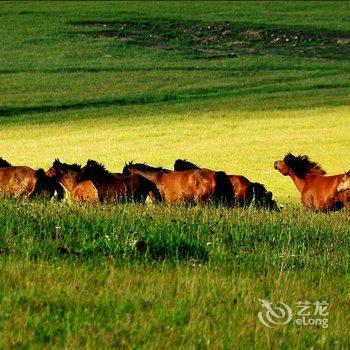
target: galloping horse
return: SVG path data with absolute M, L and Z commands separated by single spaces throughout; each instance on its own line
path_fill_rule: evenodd
M 157 202 L 161 200 L 159 192 L 157 188 L 153 182 L 142 176 L 136 175 L 125 176 L 118 173 L 114 174 L 107 171 L 103 165 L 93 160 L 88 160 L 86 165 L 83 168 L 81 173 L 80 180 L 91 180 L 97 189 L 100 201 L 115 202 L 119 201 L 123 199 L 130 200 L 137 202 L 145 202 L 146 198 L 149 196 L 153 202 Z
M 78 203 L 84 202 L 89 203 L 94 203 L 99 201 L 97 189 L 91 181 L 85 181 L 79 182 L 78 180 L 81 174 L 81 166 L 76 164 L 71 164 L 61 163 L 59 159 L 56 159 L 53 163 L 52 167 L 45 173 L 50 177 L 56 178 L 69 192 L 72 200 Z
M 244 207 L 253 204 L 259 208 L 263 207 L 270 210 L 278 210 L 277 204 L 272 198 L 272 193 L 266 190 L 266 188 L 262 184 L 250 181 L 245 177 L 241 175 L 227 175 L 233 187 L 235 200 L 236 200 L 237 204 Z M 193 169 L 200 169 L 198 166 L 186 160 L 176 159 L 174 166 L 174 171 L 181 171 Z
M 301 194 L 301 203 L 307 208 L 323 211 L 332 211 L 341 209 L 344 206 L 350 206 L 350 191 L 345 191 L 341 193 L 337 193 L 337 188 L 341 181 L 344 175 L 343 174 L 330 176 L 325 176 L 326 172 L 322 169 L 320 165 L 310 160 L 308 156 L 304 155 L 295 156 L 289 152 L 282 160 L 276 161 L 273 167 L 285 176 L 290 176 Z
M 2 158 L 0 158 L 0 196 L 11 196 L 18 197 L 27 196 L 31 198 L 35 196 L 41 196 L 47 198 L 52 198 L 57 191 L 57 199 L 63 199 L 63 189 L 57 181 L 47 176 L 46 175 L 43 169 L 35 170 L 26 166 L 13 166 Z
M 154 183 L 157 187 L 164 201 L 169 204 L 178 203 L 189 203 L 202 204 L 207 202 L 233 204 L 233 190 L 227 175 L 223 172 L 217 172 L 205 169 L 201 169 L 182 171 L 172 171 L 161 168 L 154 168 L 145 164 L 135 164 L 131 162 L 126 164 L 123 170 L 123 174 L 138 174 L 145 177 Z
M 350 170 L 343 175 L 342 179 L 337 188 L 337 192 L 343 192 L 347 190 L 350 190 Z

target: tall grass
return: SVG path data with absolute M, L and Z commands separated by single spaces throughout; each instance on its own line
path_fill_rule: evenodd
M 1 347 L 53 346 L 70 348 L 89 347 L 123 348 L 154 347 L 244 348 L 255 347 L 305 347 L 318 345 L 323 348 L 346 348 L 349 343 L 347 304 L 350 297 L 347 286 L 349 282 L 349 218 L 346 212 L 327 214 L 306 213 L 297 208 L 279 213 L 250 210 L 214 208 L 121 205 L 117 206 L 77 207 L 65 204 L 2 200 L 0 214 L 1 235 L 0 242 L 2 279 L 0 328 L 3 335 L 0 341 Z M 284 328 L 268 329 L 258 322 L 259 298 L 266 298 L 277 303 L 280 299 L 292 306 L 299 300 L 326 300 L 330 303 L 329 314 L 329 328 L 298 326 L 292 323 Z
M 77 207 L 73 205 L 6 200 L 1 202 L 0 223 L 2 228 L 1 247 L 2 254 L 33 259 L 70 259 L 82 261 L 99 260 L 110 257 L 121 265 L 137 262 L 148 264 L 154 261 L 165 261 L 172 264 L 183 262 L 205 263 L 211 266 L 219 264 L 249 271 L 262 271 L 269 268 L 316 271 L 321 268 L 332 273 L 342 274 L 349 270 L 349 220 L 347 211 L 330 214 L 307 213 L 297 208 L 286 210 L 280 213 L 241 209 L 155 206 L 148 206 L 127 204 L 115 206 Z

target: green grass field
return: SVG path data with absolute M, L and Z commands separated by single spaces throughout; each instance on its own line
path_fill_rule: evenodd
M 349 211 L 327 214 L 307 213 L 299 206 L 299 195 L 291 180 L 273 170 L 273 162 L 289 151 L 309 155 L 331 174 L 349 170 L 350 72 L 350 5 L 345 2 L 3 2 L 0 7 L 0 155 L 12 163 L 48 168 L 57 156 L 63 161 L 84 163 L 89 157 L 102 162 L 111 170 L 120 171 L 125 161 L 134 160 L 171 168 L 176 158 L 185 158 L 202 166 L 248 177 L 263 183 L 285 207 L 281 213 L 258 212 L 254 210 L 127 205 L 88 207 L 51 203 L 2 200 L 0 211 L 0 335 L 0 348 L 184 348 L 243 349 L 284 348 L 345 349 L 350 347 L 349 315 L 350 251 Z M 329 327 L 286 325 L 267 328 L 258 321 L 259 298 L 294 305 L 298 300 L 329 301 Z M 141 253 L 131 245 L 133 240 L 145 241 L 147 248 Z

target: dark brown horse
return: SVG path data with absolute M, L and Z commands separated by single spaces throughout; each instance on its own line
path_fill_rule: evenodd
M 282 160 L 276 161 L 273 167 L 285 176 L 290 176 L 301 194 L 301 203 L 307 208 L 322 211 L 332 211 L 341 209 L 344 206 L 349 206 L 350 202 L 350 194 L 349 190 L 339 193 L 337 192 L 337 188 L 343 178 L 344 174 L 329 176 L 325 176 L 326 172 L 322 169 L 320 165 L 310 160 L 308 156 L 304 155 L 295 156 L 289 152 Z
M 62 187 L 56 180 L 46 176 L 45 171 L 42 169 L 35 170 L 26 166 L 13 166 L 2 158 L 0 158 L 0 196 L 9 196 L 20 197 L 27 196 L 30 198 L 38 196 L 51 199 L 57 193 L 57 199 L 60 200 L 63 198 L 64 192 Z
M 233 192 L 231 184 L 227 176 L 224 172 L 217 172 L 205 169 L 201 169 L 182 171 L 172 171 L 161 168 L 154 168 L 145 164 L 135 164 L 131 162 L 125 165 L 123 170 L 123 174 L 137 174 L 145 177 L 154 183 L 157 187 L 165 203 L 171 204 L 176 203 L 183 203 L 202 204 L 210 202 L 216 203 L 233 204 Z
M 235 200 L 238 205 L 244 207 L 251 205 L 253 205 L 259 208 L 263 208 L 271 210 L 278 210 L 277 204 L 272 198 L 272 193 L 266 190 L 266 188 L 262 184 L 250 181 L 245 177 L 241 175 L 227 175 L 233 187 Z M 176 159 L 174 166 L 174 171 L 181 171 L 193 169 L 201 169 L 196 165 L 186 160 Z
M 54 178 L 52 178 L 46 175 L 45 171 L 42 169 L 38 169 L 36 173 L 36 175 L 38 179 L 36 186 L 35 192 L 34 192 L 33 196 L 39 196 L 45 198 L 51 199 L 54 198 L 57 200 L 62 200 L 64 197 L 64 190 L 61 184 Z
M 56 159 L 53 163 L 52 167 L 45 173 L 50 177 L 56 178 L 68 191 L 70 193 L 71 199 L 75 202 L 80 203 L 84 202 L 89 203 L 95 203 L 99 201 L 98 192 L 92 181 L 83 181 L 79 182 L 79 178 L 81 174 L 81 166 L 76 164 L 71 164 L 61 163 L 59 159 Z
M 88 160 L 86 165 L 82 169 L 80 180 L 91 180 L 97 189 L 100 201 L 105 202 L 117 202 L 123 200 L 131 200 L 137 202 L 145 202 L 148 195 L 154 203 L 160 201 L 161 199 L 158 189 L 153 182 L 144 177 L 139 175 L 121 176 L 119 173 L 115 174 L 110 173 L 102 164 L 100 164 L 93 160 Z

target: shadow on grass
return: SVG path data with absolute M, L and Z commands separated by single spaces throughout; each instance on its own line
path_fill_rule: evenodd
M 117 106 L 142 105 L 152 104 L 166 102 L 189 102 L 197 100 L 213 99 L 222 97 L 247 96 L 254 94 L 268 93 L 295 92 L 330 89 L 339 89 L 350 88 L 350 83 L 347 82 L 315 84 L 305 87 L 298 84 L 293 85 L 287 84 L 300 79 L 286 78 L 282 84 L 274 83 L 249 87 L 238 87 L 235 85 L 231 85 L 223 87 L 215 87 L 190 89 L 178 92 L 172 92 L 156 94 L 146 94 L 127 97 L 95 99 L 70 103 L 51 105 L 25 106 L 13 106 L 0 108 L 0 117 L 13 116 L 25 114 L 38 113 L 57 112 L 67 110 L 76 110 L 90 108 Z M 286 84 L 283 86 L 279 85 Z
M 257 68 L 255 65 L 242 68 L 243 67 L 213 66 L 194 66 L 191 65 L 187 66 L 182 66 L 146 67 L 142 66 L 138 67 L 86 67 L 82 66 L 72 67 L 50 68 L 6 69 L 0 69 L 0 75 L 13 74 L 33 73 L 52 74 L 88 73 L 112 73 L 145 72 L 173 72 L 171 71 L 188 72 L 204 71 L 213 72 L 228 72 L 239 75 L 244 75 L 250 72 L 256 74 Z M 318 76 L 320 76 L 342 72 L 335 68 L 327 69 L 327 71 L 320 74 L 320 67 L 311 67 L 303 66 L 301 70 L 308 72 L 316 72 Z M 300 70 L 300 67 L 293 68 L 285 66 L 275 65 L 277 66 L 272 66 L 264 67 L 264 72 L 287 71 Z

